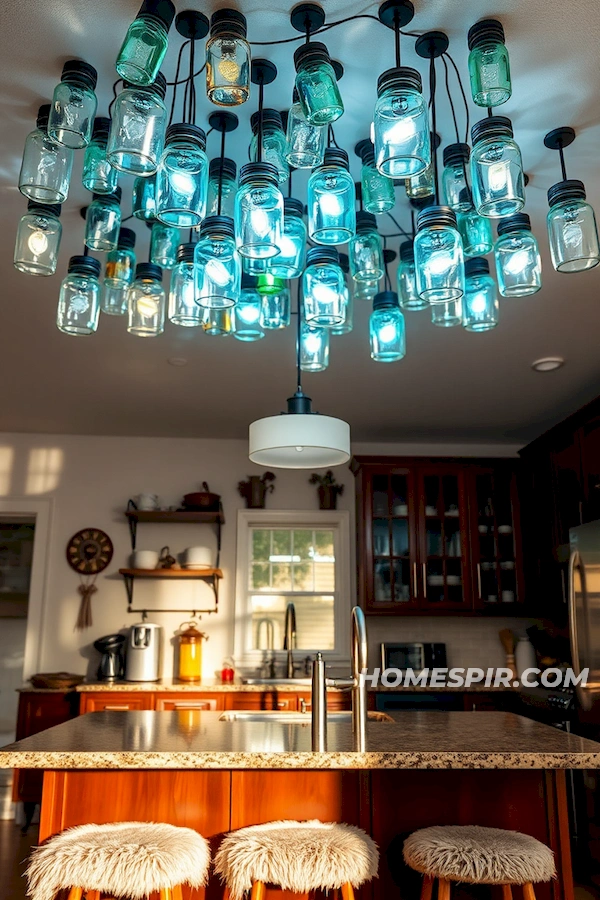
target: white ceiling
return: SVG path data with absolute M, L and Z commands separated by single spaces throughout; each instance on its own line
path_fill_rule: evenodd
M 496 14 L 504 23 L 511 60 L 514 94 L 500 112 L 511 115 L 530 179 L 526 203 L 542 248 L 545 287 L 537 295 L 521 300 L 501 300 L 500 326 L 482 336 L 432 327 L 427 312 L 407 313 L 407 358 L 387 366 L 370 361 L 367 335 L 369 303 L 358 306 L 353 334 L 332 339 L 330 370 L 304 379 L 317 410 L 349 420 L 355 440 L 526 441 L 599 393 L 600 268 L 578 275 L 558 275 L 551 269 L 545 233 L 546 189 L 559 178 L 558 159 L 542 145 L 544 132 L 562 124 L 574 125 L 579 138 L 567 152 L 568 175 L 585 180 L 590 201 L 600 210 L 600 172 L 598 164 L 600 8 L 596 0 L 528 0 L 517 4 L 512 0 L 415 0 L 416 14 L 410 30 L 443 29 L 450 35 L 450 49 L 466 79 L 466 31 L 479 18 Z M 97 335 L 79 339 L 58 333 L 54 324 L 57 295 L 69 255 L 80 252 L 83 226 L 78 210 L 90 197 L 79 184 L 82 155 L 77 157 L 71 193 L 62 213 L 64 235 L 58 274 L 51 278 L 26 277 L 12 269 L 14 230 L 26 204 L 16 188 L 23 142 L 41 102 L 48 101 L 65 59 L 79 56 L 99 69 L 99 114 L 106 115 L 120 42 L 139 5 L 137 0 L 27 0 L 4 0 L 0 36 L 2 151 L 0 155 L 2 311 L 0 334 L 0 377 L 5 387 L 0 408 L 0 430 L 7 431 L 243 438 L 252 419 L 281 411 L 294 388 L 294 331 L 274 332 L 255 345 L 207 337 L 196 330 L 169 326 L 162 337 L 146 341 L 126 335 L 124 319 L 102 316 Z M 347 111 L 336 127 L 337 141 L 351 152 L 356 141 L 367 135 L 379 72 L 393 65 L 393 35 L 374 21 L 360 20 L 332 29 L 326 37 L 332 56 L 342 59 L 346 70 L 341 86 Z M 292 36 L 285 0 L 241 0 L 236 4 L 248 17 L 249 39 L 273 40 Z M 277 81 L 266 89 L 267 106 L 287 107 L 293 83 L 292 44 L 254 50 L 255 55 L 269 55 L 280 69 Z M 241 164 L 247 159 L 248 118 L 257 105 L 255 96 L 239 112 L 241 126 L 228 142 L 227 152 Z M 378 3 L 326 0 L 328 22 L 361 12 L 377 13 Z M 559 371 L 542 376 L 529 369 L 534 358 L 563 355 L 568 363 Z M 439 125 L 443 145 L 455 140 L 441 78 Z M 403 39 L 403 62 L 426 72 L 426 65 L 415 57 L 412 38 Z M 178 10 L 190 7 L 209 13 L 226 2 L 177 1 Z M 172 75 L 180 38 L 173 29 L 166 71 Z M 200 90 L 198 124 L 204 125 L 212 108 Z M 406 228 L 410 218 L 399 188 L 396 215 Z M 137 221 L 140 256 L 146 253 L 148 230 Z M 177 369 L 166 363 L 169 357 L 186 357 L 188 365 Z M 218 135 L 209 137 L 210 156 L 218 154 Z M 384 216 L 381 232 L 397 230 Z M 304 181 L 298 176 L 296 193 L 303 195 Z M 358 178 L 357 159 L 351 156 L 352 172 Z M 461 127 L 464 113 L 457 101 Z M 480 116 L 472 106 L 471 121 Z

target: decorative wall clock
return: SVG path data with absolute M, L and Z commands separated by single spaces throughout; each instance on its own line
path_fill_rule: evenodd
M 97 590 L 95 584 L 96 576 L 109 565 L 113 555 L 113 545 L 108 535 L 102 530 L 95 528 L 86 528 L 77 532 L 68 542 L 66 552 L 67 562 L 78 574 L 81 582 L 78 590 L 81 596 L 81 603 L 75 628 L 80 630 L 92 626 L 91 597 Z

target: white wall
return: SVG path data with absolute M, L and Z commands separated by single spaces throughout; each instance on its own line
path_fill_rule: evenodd
M 126 612 L 126 592 L 117 570 L 127 564 L 130 550 L 128 527 L 123 513 L 128 498 L 141 492 L 157 492 L 165 505 L 179 504 L 184 493 L 199 489 L 202 480 L 221 495 L 225 511 L 221 565 L 224 572 L 218 615 L 203 618 L 203 628 L 211 637 L 205 646 L 204 675 L 209 678 L 233 648 L 236 512 L 245 505 L 237 490 L 237 481 L 261 470 L 248 461 L 246 441 L 14 434 L 0 434 L 0 498 L 53 498 L 53 506 L 47 577 L 48 586 L 37 671 L 65 670 L 91 673 L 97 660 L 92 640 L 133 624 L 136 618 Z M 93 626 L 82 634 L 73 630 L 79 604 L 78 578 L 65 561 L 66 542 L 75 532 L 89 525 L 108 531 L 116 550 L 110 567 L 97 579 L 98 592 L 93 599 Z M 174 606 L 211 605 L 211 594 L 206 584 L 136 582 L 134 606 Z M 355 444 L 353 452 L 410 455 L 515 456 L 517 445 L 393 445 Z M 316 489 L 308 485 L 309 471 L 279 471 L 274 494 L 268 496 L 267 505 L 272 508 L 317 509 Z M 159 548 L 167 543 L 173 552 L 214 537 L 210 527 L 141 525 L 138 531 L 138 548 Z M 458 666 L 467 631 L 471 647 L 493 646 L 498 621 L 462 620 L 451 626 L 446 618 L 436 625 L 451 645 L 452 663 Z M 390 640 L 430 636 L 432 625 L 421 618 L 373 621 L 371 643 L 382 639 L 381 634 Z M 172 639 L 176 628 L 185 617 L 176 613 L 151 617 L 165 628 L 164 677 L 172 677 Z M 345 466 L 335 473 L 346 488 L 338 507 L 350 510 L 354 522 L 354 477 Z M 501 664 L 501 658 L 489 664 Z

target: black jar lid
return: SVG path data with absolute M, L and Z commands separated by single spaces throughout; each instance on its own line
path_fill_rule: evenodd
M 170 28 L 175 15 L 176 10 L 174 4 L 169 0 L 144 0 L 136 18 L 150 17 L 162 23 L 168 32 Z
M 497 232 L 498 236 L 519 231 L 526 230 L 531 231 L 531 221 L 529 215 L 525 213 L 517 213 L 511 216 L 501 219 L 497 226 Z
M 233 9 L 220 9 L 212 14 L 210 22 L 210 31 L 211 37 L 223 33 L 230 32 L 245 38 L 247 33 L 247 23 L 246 18 L 240 11 Z
M 39 107 L 37 116 L 36 121 L 36 127 L 42 130 L 46 130 L 47 128 L 50 110 L 51 107 L 50 104 L 44 104 Z
M 283 125 L 281 115 L 277 110 L 269 108 L 263 108 L 263 127 L 276 128 L 283 130 Z M 250 123 L 253 134 L 257 134 L 259 125 L 259 120 L 260 112 L 256 111 L 251 116 Z
M 27 206 L 28 212 L 36 212 L 42 215 L 45 214 L 59 217 L 61 213 L 61 204 L 45 204 L 35 200 L 29 200 Z
M 449 206 L 433 205 L 421 210 L 418 215 L 417 220 L 417 230 L 427 227 L 434 226 L 457 227 L 457 221 L 455 212 Z
M 95 277 L 99 276 L 101 269 L 101 265 L 99 260 L 89 255 L 76 255 L 69 258 L 68 273 L 80 274 Z
M 278 170 L 274 165 L 264 162 L 260 163 L 256 162 L 250 162 L 241 167 L 239 175 L 239 185 L 241 186 L 255 179 L 261 179 L 266 180 L 274 185 L 278 185 Z
M 469 30 L 467 38 L 469 51 L 488 42 L 501 43 L 505 43 L 505 36 L 503 27 L 500 21 L 493 19 L 484 19 L 474 24 Z
M 581 180 L 569 179 L 556 183 L 549 188 L 547 194 L 548 202 L 551 207 L 566 200 L 579 199 L 586 200 L 586 192 L 584 184 Z
M 111 123 L 111 119 L 107 117 L 96 117 L 94 120 L 92 138 L 93 141 L 106 142 L 109 134 Z
M 401 243 L 399 247 L 399 256 L 401 262 L 414 262 L 414 244 L 413 240 L 409 240 Z
M 323 163 L 320 165 L 327 166 L 336 165 L 349 170 L 349 159 L 348 154 L 345 150 L 333 147 L 325 148 Z
M 489 267 L 489 263 L 487 259 L 483 257 L 472 257 L 464 261 L 464 265 L 465 273 L 465 277 L 474 277 L 484 275 L 489 275 L 490 268 Z
M 203 129 L 196 125 L 183 123 L 177 123 L 167 127 L 165 138 L 165 146 L 173 141 L 181 139 L 194 143 L 204 151 L 206 147 L 206 135 Z
M 470 155 L 470 148 L 468 144 L 464 143 L 453 143 L 445 147 L 443 151 L 443 166 L 449 166 L 463 163 L 465 164 L 469 161 Z
M 117 247 L 119 249 L 134 249 L 136 242 L 136 233 L 132 229 L 125 227 L 121 227 L 119 233 Z
M 339 253 L 336 248 L 330 247 L 319 246 L 317 247 L 313 247 L 308 250 L 306 258 L 306 266 L 321 264 L 331 264 L 339 266 L 340 262 L 339 257 Z
M 286 197 L 284 200 L 284 214 L 288 216 L 295 216 L 301 218 L 304 213 L 304 205 L 302 201 L 292 197 Z
M 302 45 L 295 50 L 294 55 L 294 63 L 297 72 L 304 65 L 311 63 L 317 63 L 322 62 L 331 64 L 331 59 L 326 45 L 322 42 L 314 41 Z
M 415 69 L 410 67 L 402 66 L 389 69 L 385 71 L 379 76 L 377 84 L 377 90 L 378 98 L 386 90 L 390 88 L 410 90 L 422 92 L 422 81 L 420 73 Z
M 139 85 L 125 80 L 123 83 L 123 89 L 126 90 L 139 91 L 153 94 L 160 97 L 163 101 L 165 97 L 167 89 L 167 83 L 166 78 L 162 72 L 158 72 L 154 82 L 148 85 Z
M 377 293 L 373 299 L 373 310 L 375 311 L 383 309 L 390 309 L 399 308 L 398 294 L 393 291 L 384 291 Z
M 374 214 L 361 210 L 356 213 L 356 232 L 377 231 L 377 222 L 376 217 Z
M 207 235 L 234 238 L 234 223 L 232 218 L 225 216 L 212 215 L 204 218 L 200 226 L 200 238 Z
M 93 201 L 111 201 L 120 204 L 122 196 L 122 190 L 120 186 L 117 186 L 114 191 L 108 194 L 92 193 Z
M 256 276 L 251 275 L 245 272 L 242 272 L 241 279 L 241 290 L 255 290 L 257 285 L 257 280 Z
M 193 263 L 196 244 L 195 242 L 187 242 L 179 245 L 177 250 L 176 257 L 178 263 Z
M 135 272 L 135 280 L 149 280 L 160 283 L 162 282 L 163 274 L 162 268 L 158 265 L 148 262 L 138 263 Z
M 473 203 L 472 194 L 469 186 L 461 189 L 459 193 L 459 203 L 464 204 L 468 203 L 471 209 L 473 207 Z
M 339 253 L 339 263 L 340 267 L 345 274 L 349 274 L 349 258 L 347 254 L 343 253 Z
M 237 174 L 237 167 L 235 162 L 231 159 L 218 157 L 218 158 L 211 160 L 209 166 L 209 178 L 219 178 L 221 171 L 224 177 L 229 177 L 235 179 Z
M 369 140 L 367 147 L 366 143 L 361 150 L 360 156 L 363 165 L 368 166 L 374 166 L 375 162 L 374 147 Z
M 478 141 L 484 138 L 491 137 L 499 137 L 503 136 L 513 138 L 513 128 L 510 118 L 503 116 L 490 116 L 475 123 L 471 129 L 471 135 L 473 146 Z
M 81 60 L 73 59 L 65 62 L 62 72 L 61 80 L 71 83 L 78 83 L 94 91 L 97 83 L 97 70 L 91 65 Z

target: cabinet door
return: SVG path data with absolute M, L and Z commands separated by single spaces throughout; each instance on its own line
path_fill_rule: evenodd
M 343 711 L 351 709 L 351 698 L 349 692 L 335 691 L 327 691 L 327 707 L 328 711 Z M 300 712 L 310 712 L 312 709 L 312 701 L 311 692 L 298 695 L 297 702 L 297 710 Z
M 193 711 L 197 710 L 214 711 L 224 709 L 224 702 L 223 695 L 219 694 L 204 694 L 193 692 L 182 692 L 180 693 L 170 692 L 163 694 L 157 693 L 155 696 L 155 709 L 159 711 L 170 711 L 174 710 L 185 711 Z
M 225 694 L 225 709 L 230 710 L 284 710 L 295 711 L 297 707 L 296 694 L 286 693 L 281 693 L 274 690 L 257 692 L 256 691 L 234 692 Z
M 17 741 L 67 721 L 77 716 L 79 711 L 79 696 L 76 692 L 62 693 L 20 692 L 16 734 Z M 20 769 L 15 771 L 15 777 L 13 781 L 13 801 L 36 803 L 41 802 L 43 771 L 38 769 L 30 770 Z
M 600 519 L 600 418 L 593 418 L 582 427 L 579 432 L 581 451 L 582 478 L 583 492 L 583 522 L 589 522 Z
M 100 711 L 150 710 L 154 708 L 154 700 L 153 693 L 149 692 L 130 693 L 117 691 L 107 692 L 82 692 L 81 698 L 81 713 Z
M 568 544 L 570 529 L 582 523 L 583 519 L 583 494 L 581 464 L 581 452 L 578 432 L 565 434 L 560 442 L 555 445 L 551 453 L 555 504 L 556 543 L 557 547 Z

